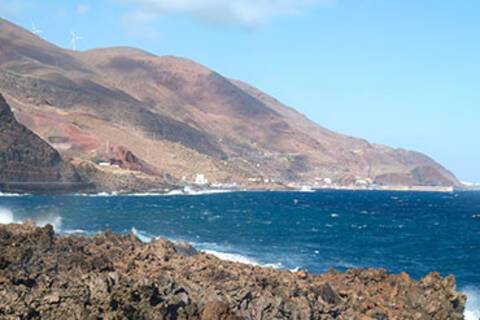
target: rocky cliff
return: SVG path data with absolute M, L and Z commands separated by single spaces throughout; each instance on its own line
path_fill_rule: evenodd
M 234 183 L 251 186 L 252 182 L 287 184 L 334 184 L 344 186 L 359 184 L 397 185 L 456 186 L 460 184 L 453 174 L 424 154 L 372 144 L 364 140 L 343 135 L 321 127 L 282 103 L 248 84 L 227 78 L 208 68 L 187 59 L 167 56 L 160 57 L 133 48 L 113 48 L 74 52 L 57 47 L 19 27 L 0 19 L 0 89 L 14 108 L 18 119 L 47 141 L 62 141 L 52 145 L 65 156 L 93 162 L 103 159 L 113 159 L 115 163 L 122 161 L 110 146 L 114 145 L 135 157 L 137 164 L 125 167 L 147 173 L 167 174 L 177 181 L 192 182 L 198 173 L 205 174 L 208 180 L 215 183 Z M 320 98 L 317 107 L 323 107 Z
M 266 319 L 429 319 L 462 319 L 466 296 L 456 291 L 454 276 L 442 278 L 435 272 L 418 281 L 410 279 L 407 274 L 391 275 L 384 270 L 350 270 L 345 273 L 330 271 L 322 275 L 309 275 L 305 272 L 280 271 L 223 261 L 207 254 L 198 252 L 187 244 L 175 244 L 165 240 L 156 240 L 150 244 L 143 244 L 133 236 L 114 235 L 108 232 L 93 238 L 55 235 L 51 225 L 40 229 L 28 222 L 22 225 L 0 225 L 0 319 L 203 319 L 207 320 Z
M 66 190 L 75 191 L 87 188 L 89 187 L 80 177 L 72 165 L 64 161 L 57 151 L 39 137 L 24 126 L 17 122 L 9 106 L 0 93 L 0 191 L 25 192 Z

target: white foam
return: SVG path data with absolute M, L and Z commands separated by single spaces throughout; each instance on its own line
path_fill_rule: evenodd
M 150 243 L 155 237 L 152 236 L 143 231 L 140 231 L 138 230 L 134 227 L 132 227 L 131 232 L 142 242 L 146 243 Z
M 40 227 L 43 227 L 49 224 L 53 227 L 55 231 L 61 231 L 62 219 L 60 215 L 54 214 L 48 214 L 46 215 L 40 216 L 32 219 L 35 224 Z M 10 224 L 15 223 L 19 224 L 24 222 L 24 220 L 16 218 L 12 211 L 6 208 L 0 208 L 0 224 Z
M 30 194 L 26 194 L 10 193 L 4 193 L 0 192 L 0 197 L 16 197 L 27 196 Z
M 220 259 L 228 261 L 237 262 L 245 264 L 248 264 L 256 266 L 260 266 L 260 264 L 256 261 L 247 257 L 237 254 L 222 252 L 211 250 L 203 250 L 203 252 L 214 255 Z
M 8 224 L 15 223 L 14 215 L 13 214 L 9 209 L 5 208 L 0 208 L 0 224 Z
M 293 190 L 295 191 L 305 193 L 312 193 L 316 191 L 310 186 L 303 186 L 299 189 L 297 190 Z
M 181 190 L 173 190 L 171 191 L 164 195 L 170 196 L 183 195 L 184 195 L 184 192 Z
M 185 188 L 183 191 L 183 195 L 196 195 L 194 196 L 201 195 L 219 194 L 226 193 L 231 193 L 232 191 L 233 190 L 222 189 L 218 189 L 198 190 L 194 190 L 190 188 Z
M 94 194 L 90 194 L 84 193 L 74 194 L 74 196 L 87 197 L 110 197 L 117 196 L 118 194 L 118 192 L 110 192 L 112 193 L 105 192 L 102 192 Z
M 81 235 L 88 234 L 90 233 L 85 230 L 81 229 L 70 229 L 66 230 L 63 230 L 62 232 L 63 234 L 72 235 L 76 235 L 74 234 Z
M 46 214 L 48 215 L 37 217 L 39 218 L 34 219 L 35 224 L 40 227 L 43 227 L 47 225 L 52 225 L 55 231 L 59 231 L 61 230 L 62 222 L 62 217 L 56 214 Z
M 212 250 L 200 250 L 203 252 L 213 255 L 222 260 L 240 263 L 267 268 L 280 269 L 284 266 L 280 263 L 267 263 L 263 264 L 253 259 L 243 255 L 232 253 L 218 251 Z
M 467 298 L 467 300 L 466 309 L 464 314 L 465 318 L 465 320 L 479 320 L 480 318 L 480 288 L 468 287 L 461 291 L 466 292 L 468 300 Z

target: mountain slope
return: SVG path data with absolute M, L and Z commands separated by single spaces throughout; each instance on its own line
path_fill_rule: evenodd
M 197 173 L 204 173 L 211 182 L 251 185 L 253 180 L 280 183 L 351 185 L 364 182 L 388 185 L 430 185 L 455 186 L 460 184 L 450 172 L 426 156 L 413 152 L 375 145 L 322 128 L 294 110 L 247 84 L 229 79 L 190 60 L 173 57 L 160 57 L 132 48 L 114 48 L 75 52 L 59 48 L 4 20 L 0 20 L 0 88 L 13 106 L 19 120 L 47 140 L 60 138 L 69 146 L 59 151 L 68 156 L 85 160 L 115 159 L 115 148 L 121 147 L 134 155 L 153 171 L 169 175 L 178 180 L 192 181 Z
M 8 105 L 1 94 L 0 96 L 0 191 L 24 191 L 35 192 L 41 190 L 45 190 L 56 191 L 60 189 L 67 189 L 71 191 L 76 191 L 88 188 L 88 185 L 83 182 L 72 165 L 62 159 L 59 153 L 40 138 L 24 126 L 18 123 Z

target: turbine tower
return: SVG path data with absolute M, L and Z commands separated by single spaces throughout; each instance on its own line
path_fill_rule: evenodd
M 37 28 L 33 22 L 32 21 L 31 31 L 34 35 L 38 36 L 39 34 L 43 33 L 43 31 Z
M 71 40 L 72 46 L 72 50 L 76 51 L 77 49 L 78 42 L 84 38 L 80 36 L 79 36 L 74 32 L 72 30 L 71 35 Z

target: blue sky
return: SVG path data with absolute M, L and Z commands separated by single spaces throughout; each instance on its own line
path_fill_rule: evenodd
M 480 2 L 476 0 L 441 1 L 435 0 L 110 0 L 54 1 L 50 0 L 0 0 L 0 15 L 27 28 L 33 24 L 43 31 L 42 37 L 62 47 L 70 47 L 70 31 L 74 31 L 85 38 L 79 42 L 79 49 L 124 45 L 138 47 L 159 55 L 175 55 L 191 58 L 227 76 L 249 82 L 305 114 L 321 125 L 346 134 L 365 138 L 373 142 L 425 152 L 449 168 L 463 181 L 480 181 L 480 14 Z

